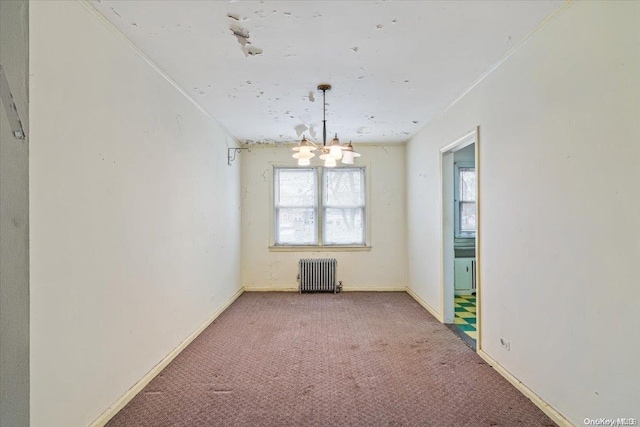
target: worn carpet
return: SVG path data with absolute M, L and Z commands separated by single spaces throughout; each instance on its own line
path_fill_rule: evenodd
M 406 293 L 382 293 L 353 292 L 339 294 L 245 293 L 220 316 L 163 371 L 108 423 L 108 427 L 127 426 L 507 426 L 555 426 L 553 422 L 531 402 L 482 360 L 455 335 L 431 316 Z

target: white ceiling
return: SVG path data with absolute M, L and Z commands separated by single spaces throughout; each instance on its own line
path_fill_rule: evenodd
M 143 1 L 94 0 L 93 5 L 238 139 L 247 143 L 286 142 L 297 140 L 301 131 L 318 141 L 322 139 L 322 95 L 315 89 L 319 83 L 331 83 L 333 90 L 327 93 L 327 135 L 337 132 L 342 141 L 385 143 L 404 142 L 439 113 L 559 6 L 563 1 L 194 1 Z M 238 34 L 249 33 L 248 41 L 234 35 L 232 29 Z

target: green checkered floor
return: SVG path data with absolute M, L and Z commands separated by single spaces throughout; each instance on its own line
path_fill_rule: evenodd
M 461 330 L 470 337 L 475 340 L 477 339 L 476 320 L 476 296 L 468 295 L 456 295 L 454 301 L 455 315 L 454 324 Z

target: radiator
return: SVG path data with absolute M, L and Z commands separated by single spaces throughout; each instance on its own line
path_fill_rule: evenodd
M 300 286 L 299 287 L 300 292 L 331 292 L 336 293 L 337 289 L 336 284 L 336 275 L 337 259 L 299 259 L 299 273 L 298 277 Z

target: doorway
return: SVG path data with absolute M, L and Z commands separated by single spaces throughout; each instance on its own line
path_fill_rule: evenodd
M 441 149 L 442 215 L 442 268 L 441 272 L 442 292 L 441 308 L 444 322 L 472 348 L 476 350 L 480 341 L 479 314 L 479 303 L 478 244 L 479 240 L 478 213 L 478 164 L 477 159 L 478 147 L 477 128 Z

